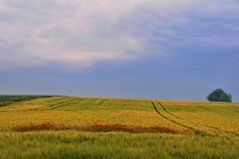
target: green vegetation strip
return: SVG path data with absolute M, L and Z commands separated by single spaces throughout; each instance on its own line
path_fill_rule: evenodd
M 75 131 L 45 131 L 41 132 L 34 132 L 18 133 L 14 132 L 10 133 L 0 133 L 0 158 L 3 159 L 238 159 L 239 153 L 239 143 L 238 139 L 222 137 L 221 138 L 215 137 L 207 137 L 182 135 L 160 134 L 145 134 L 113 133 L 79 133 Z
M 30 100 L 41 98 L 53 97 L 54 96 L 50 96 L 36 95 L 0 95 L 0 107 L 9 105 L 15 102 L 29 101 Z

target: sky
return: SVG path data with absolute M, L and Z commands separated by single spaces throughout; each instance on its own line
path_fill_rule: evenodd
M 129 97 L 175 99 L 206 100 L 206 96 L 216 88 L 222 88 L 233 96 L 233 101 L 239 101 L 239 0 L 126 0 L 45 0 L 0 0 L 0 94 L 36 94 L 116 97 Z

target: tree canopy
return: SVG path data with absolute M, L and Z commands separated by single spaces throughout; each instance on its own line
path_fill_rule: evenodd
M 225 102 L 232 102 L 232 95 L 230 93 L 228 94 L 222 89 L 217 89 L 215 90 L 208 95 L 207 99 L 210 101 Z

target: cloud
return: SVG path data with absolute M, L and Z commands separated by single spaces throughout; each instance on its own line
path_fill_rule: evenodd
M 235 20 L 239 20 L 239 11 L 238 2 L 233 0 L 197 0 L 193 1 L 189 0 L 176 0 L 172 1 L 164 0 L 131 0 L 127 1 L 95 0 L 24 0 L 20 1 L 16 0 L 1 0 L 0 5 L 0 65 L 1 69 L 14 68 L 24 66 L 30 66 L 47 64 L 52 63 L 60 63 L 65 64 L 69 67 L 83 68 L 93 66 L 99 62 L 108 62 L 131 60 L 144 56 L 151 52 L 155 52 L 155 49 L 160 50 L 156 52 L 162 54 L 168 53 L 166 50 L 171 47 L 194 45 L 217 47 L 234 47 L 239 46 L 238 41 L 238 24 Z M 220 39 L 225 37 L 225 41 Z
M 160 2 L 156 1 L 152 3 L 145 4 L 136 10 L 134 14 L 131 14 L 131 24 L 126 24 L 123 29 L 130 29 L 136 36 L 141 32 L 140 37 L 142 37 L 148 41 L 147 46 L 149 46 L 153 49 L 152 52 L 158 52 L 162 50 L 168 54 L 168 50 L 172 48 L 174 49 L 191 47 L 198 48 L 202 47 L 206 48 L 210 47 L 215 49 L 222 48 L 228 49 L 233 48 L 239 49 L 239 33 L 238 29 L 239 21 L 239 6 L 237 1 L 232 0 L 228 1 L 222 0 L 214 0 L 210 1 L 200 0 L 192 1 L 188 0 L 176 1 L 172 2 L 172 1 L 161 0 Z M 137 16 L 141 18 L 133 18 Z

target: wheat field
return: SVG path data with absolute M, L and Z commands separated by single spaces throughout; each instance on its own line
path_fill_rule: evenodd
M 0 107 L 0 158 L 5 159 L 32 158 L 36 159 L 95 158 L 165 158 L 182 159 L 186 158 L 190 159 L 209 158 L 231 158 L 235 159 L 239 158 L 239 103 L 221 103 L 197 101 L 188 101 L 166 100 L 153 99 L 101 98 L 71 97 L 57 96 L 59 97 L 47 97 L 15 102 Z

